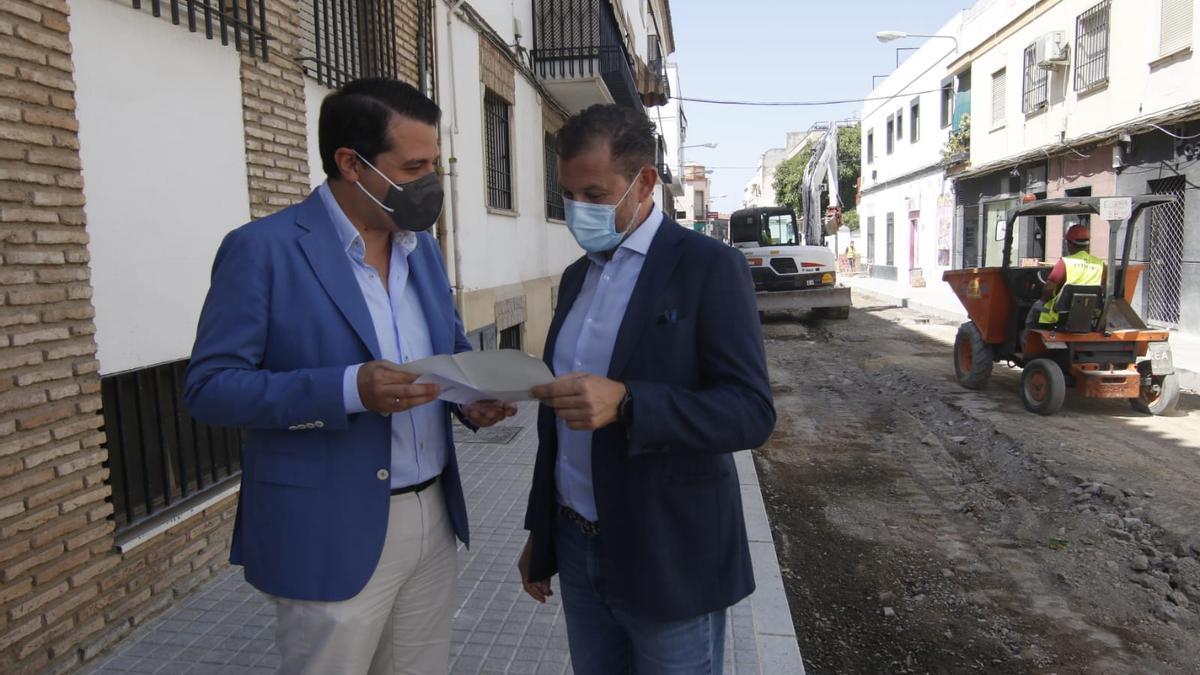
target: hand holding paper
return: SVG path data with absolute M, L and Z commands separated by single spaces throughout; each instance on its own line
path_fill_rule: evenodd
M 495 351 L 463 352 L 453 355 L 440 355 L 397 366 L 398 370 L 418 376 L 416 384 L 435 384 L 440 386 L 440 400 L 464 405 L 484 400 L 495 400 L 509 402 L 531 400 L 530 389 L 554 381 L 553 375 L 545 363 L 518 350 L 499 350 Z

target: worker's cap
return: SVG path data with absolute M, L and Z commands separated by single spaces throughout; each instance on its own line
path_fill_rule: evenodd
M 1071 243 L 1080 244 L 1086 244 L 1090 243 L 1090 232 L 1088 226 L 1081 224 L 1075 224 L 1069 228 L 1066 234 L 1066 240 Z

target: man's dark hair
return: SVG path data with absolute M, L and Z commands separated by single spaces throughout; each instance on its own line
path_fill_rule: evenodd
M 645 166 L 655 166 L 657 153 L 656 128 L 648 117 L 631 109 L 611 104 L 596 104 L 569 118 L 558 134 L 558 150 L 562 160 L 569 160 L 584 152 L 598 142 L 609 142 L 612 159 L 626 176 L 631 179 Z
M 328 178 L 337 180 L 341 175 L 334 158 L 336 150 L 343 147 L 353 149 L 373 165 L 378 155 L 391 150 L 387 130 L 393 114 L 436 126 L 440 117 L 440 109 L 431 99 L 409 84 L 389 78 L 365 78 L 352 81 L 326 97 L 321 106 L 319 121 L 319 148 L 323 168 Z

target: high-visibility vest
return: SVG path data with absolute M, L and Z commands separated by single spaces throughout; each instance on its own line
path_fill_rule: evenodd
M 1054 309 L 1065 288 L 1069 286 L 1102 286 L 1105 267 L 1105 262 L 1085 251 L 1081 251 L 1062 258 L 1066 269 L 1065 278 L 1056 295 L 1045 307 L 1039 318 L 1040 323 L 1051 325 L 1057 324 L 1060 314 Z

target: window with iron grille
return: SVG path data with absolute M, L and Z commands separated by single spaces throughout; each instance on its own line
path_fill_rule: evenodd
M 185 22 L 190 32 L 203 32 L 208 40 L 219 38 L 224 46 L 232 43 L 237 50 L 264 61 L 269 61 L 267 40 L 272 39 L 267 30 L 266 0 L 148 0 L 152 16 L 161 17 L 163 10 L 163 4 L 167 5 L 171 21 L 176 26 Z M 132 0 L 132 8 L 140 10 L 143 6 L 143 0 Z
M 308 74 L 324 85 L 337 89 L 352 80 L 364 77 L 397 77 L 397 71 L 395 3 L 391 0 L 302 0 L 298 5 L 301 39 L 298 58 Z
M 1160 56 L 1167 56 L 1190 46 L 1192 41 L 1193 24 L 1194 0 L 1161 0 L 1160 25 Z
M 1142 283 L 1144 295 L 1145 319 L 1154 323 L 1169 326 L 1179 323 L 1181 315 L 1181 304 L 1185 264 L 1183 255 L 1185 238 L 1187 181 L 1185 176 L 1172 176 L 1147 182 L 1151 194 L 1173 196 L 1175 201 L 1150 210 L 1146 241 L 1146 255 L 1149 263 Z
M 894 150 L 895 126 L 895 121 L 894 116 L 889 116 L 887 119 L 886 128 L 887 132 L 886 137 L 886 154 L 891 155 Z
M 181 403 L 182 385 L 186 360 L 103 377 L 101 385 L 111 496 L 118 531 L 126 530 L 184 501 L 209 492 L 230 482 L 241 470 L 241 434 L 236 430 L 211 427 L 193 420 Z
M 869 130 L 867 136 L 867 160 L 868 164 L 873 163 L 874 159 L 874 134 L 873 130 Z
M 522 343 L 522 332 L 523 324 L 519 323 L 509 328 L 499 331 L 499 349 L 513 349 L 520 350 L 523 348 Z
M 505 210 L 513 210 L 513 190 L 511 134 L 510 119 L 511 105 L 504 99 L 489 89 L 485 91 L 484 104 L 487 184 L 487 203 L 489 207 Z
M 1075 91 L 1084 91 L 1108 81 L 1109 20 L 1111 0 L 1104 0 L 1077 17 L 1076 48 L 1076 61 L 1074 87 Z
M 920 141 L 920 106 L 919 99 L 913 99 L 910 104 L 910 111 L 909 115 L 910 123 L 910 132 L 909 136 L 911 144 Z
M 897 111 L 896 116 L 896 140 L 903 140 L 903 130 L 904 126 L 903 109 Z
M 875 216 L 867 217 L 867 243 L 865 255 L 869 262 L 873 262 L 875 255 Z
M 1039 54 L 1038 43 L 1028 45 L 1024 52 L 1024 65 L 1022 110 L 1026 113 L 1037 111 L 1045 108 L 1048 104 L 1049 82 L 1049 72 L 1038 66 Z
M 558 168 L 558 152 L 556 136 L 551 133 L 544 133 L 545 191 L 546 217 L 550 219 L 565 220 L 565 211 L 561 186 L 559 181 Z
M 895 259 L 895 225 L 893 212 L 886 215 L 886 235 L 887 239 L 886 244 L 886 258 L 888 266 L 893 266 Z

